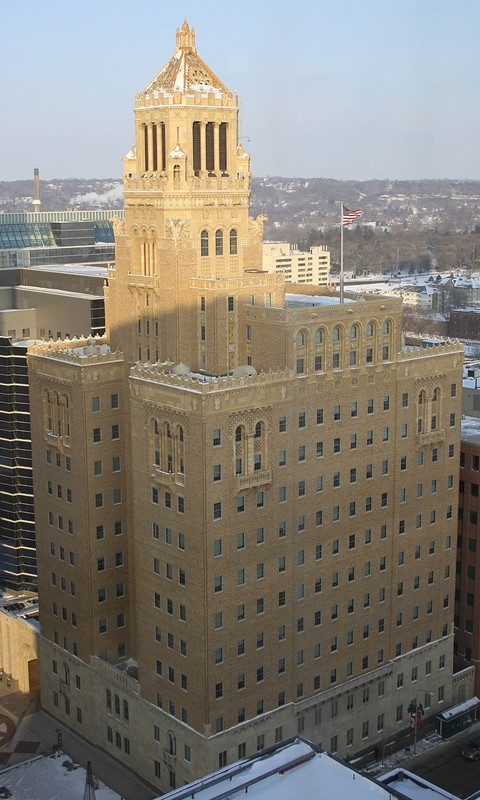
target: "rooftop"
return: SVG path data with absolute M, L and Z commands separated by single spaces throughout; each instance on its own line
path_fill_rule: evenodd
M 326 798 L 340 797 L 350 800 L 405 800 L 409 798 L 416 800 L 457 800 L 453 796 L 414 776 L 401 770 L 402 775 L 395 779 L 395 772 L 389 774 L 390 780 L 387 785 L 355 770 L 349 765 L 324 752 L 308 741 L 299 737 L 280 744 L 255 756 L 238 762 L 163 796 L 169 800 L 227 800 L 248 796 L 252 800 L 277 800 L 281 798 L 321 797 Z M 405 791 L 407 785 L 411 789 L 415 788 L 416 794 Z
M 83 798 L 86 779 L 86 770 L 71 761 L 61 752 L 58 756 L 54 755 L 49 757 L 41 756 L 2 771 L 0 775 L 0 796 L 5 797 L 11 796 L 14 800 L 60 800 L 64 798 Z M 94 778 L 96 800 L 121 800 L 119 795 Z M 12 794 L 1 793 L 4 787 Z

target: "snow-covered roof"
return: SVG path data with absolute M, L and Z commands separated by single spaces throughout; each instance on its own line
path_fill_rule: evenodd
M 53 800 L 63 798 L 83 798 L 86 780 L 86 770 L 71 761 L 61 752 L 59 756 L 41 756 L 2 771 L 0 777 L 0 785 L 8 788 L 12 795 L 13 800 Z M 95 792 L 96 800 L 122 800 L 118 794 L 95 779 Z
M 422 778 L 408 771 L 401 769 L 396 769 L 382 776 L 381 782 L 386 784 L 389 788 L 396 789 L 411 800 L 458 800 L 458 797 L 434 785 Z
M 477 697 L 473 697 L 463 703 L 448 709 L 437 716 L 442 718 L 444 720 L 448 720 L 474 709 L 480 705 L 480 701 Z
M 473 444 L 480 444 L 480 418 L 472 416 L 462 416 L 461 423 L 461 441 L 465 442 L 469 442 Z
M 337 797 L 352 800 L 386 800 L 397 798 L 404 800 L 407 796 L 399 790 L 384 786 L 374 779 L 355 770 L 349 765 L 322 751 L 306 740 L 297 737 L 260 754 L 236 763 L 163 796 L 163 800 L 186 800 L 193 797 L 197 800 L 214 800 L 227 797 L 235 798 L 248 796 L 252 800 L 276 800 L 283 798 L 318 797 L 320 785 L 322 797 Z
M 167 63 L 145 89 L 145 93 L 164 92 L 170 94 L 174 92 L 213 92 L 217 94 L 227 93 L 232 94 L 197 54 L 195 44 L 195 30 L 191 29 L 185 19 L 181 28 L 177 29 L 176 42 L 176 51 Z
M 285 299 L 288 307 L 308 306 L 319 305 L 325 306 L 330 305 L 336 305 L 340 304 L 340 299 L 339 295 L 320 295 L 296 294 L 285 293 Z M 345 304 L 355 302 L 355 301 L 346 297 L 344 299 Z

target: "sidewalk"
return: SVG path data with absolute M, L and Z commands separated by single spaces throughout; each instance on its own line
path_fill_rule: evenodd
M 87 762 L 91 761 L 94 774 L 99 779 L 126 800 L 150 800 L 158 796 L 158 791 L 148 785 L 127 768 L 108 754 L 94 746 L 67 728 L 61 728 L 57 720 L 41 709 L 38 694 L 25 694 L 8 690 L 5 686 L 0 684 L 0 772 L 7 767 L 14 766 L 40 755 L 50 756 L 56 746 L 58 730 L 62 733 L 62 752 L 75 762 L 86 768 Z

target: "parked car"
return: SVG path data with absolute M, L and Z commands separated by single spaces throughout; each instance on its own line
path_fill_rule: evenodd
M 476 760 L 474 761 L 480 760 L 480 742 L 474 741 L 470 741 L 464 748 L 462 751 L 462 756 L 470 760 Z

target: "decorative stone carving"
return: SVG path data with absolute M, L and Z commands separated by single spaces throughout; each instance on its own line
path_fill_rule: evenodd
M 173 242 L 175 247 L 178 247 L 179 243 L 187 239 L 188 235 L 189 224 L 186 219 L 176 218 L 171 218 L 166 220 L 165 230 L 167 238 L 170 238 Z
M 250 238 L 260 243 L 263 239 L 263 235 L 264 225 L 268 218 L 264 215 L 260 214 L 254 219 L 249 217 L 249 234 Z

